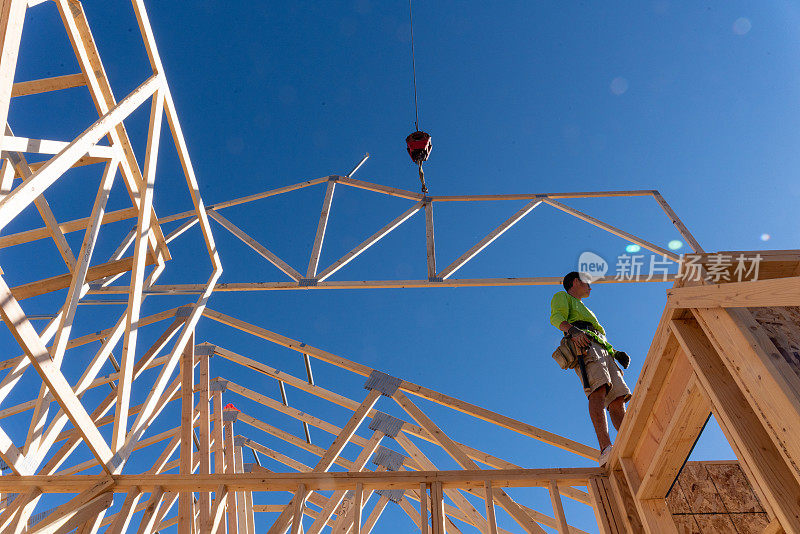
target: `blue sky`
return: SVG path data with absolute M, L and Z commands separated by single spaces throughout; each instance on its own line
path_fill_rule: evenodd
M 800 126 L 798 62 L 800 21 L 796 2 L 649 2 L 621 3 L 463 2 L 414 2 L 420 127 L 433 135 L 434 150 L 425 170 L 432 195 L 647 189 L 660 190 L 707 251 L 796 248 Z M 330 174 L 346 174 L 366 151 L 372 156 L 356 178 L 417 191 L 416 170 L 405 152 L 404 137 L 414 129 L 407 3 L 359 0 L 322 2 L 147 2 L 152 23 L 206 203 L 212 203 Z M 269 329 L 594 446 L 595 440 L 576 378 L 558 369 L 549 356 L 560 335 L 547 321 L 553 287 L 285 292 L 214 295 L 209 306 Z M 628 243 L 542 205 L 458 273 L 458 277 L 557 276 L 574 269 L 580 252 L 594 251 L 613 263 Z M 304 273 L 325 189 L 319 186 L 224 211 L 223 214 Z M 588 302 L 616 344 L 633 356 L 627 380 L 634 384 L 665 301 L 666 284 L 599 285 Z M 129 4 L 115 1 L 84 5 L 118 99 L 150 74 Z M 338 186 L 320 267 L 326 267 L 412 203 Z M 17 135 L 68 140 L 97 118 L 88 97 L 80 88 L 48 96 L 14 100 L 9 118 Z M 527 467 L 589 465 L 586 461 L 421 402 L 454 438 Z M 340 280 L 425 278 L 424 221 L 420 213 L 333 278 Z M 525 203 L 523 201 L 435 205 L 437 254 L 442 268 Z M 77 72 L 54 7 L 48 3 L 28 11 L 17 81 Z M 564 202 L 664 247 L 679 236 L 652 198 L 569 200 Z M 212 322 L 204 322 L 198 336 L 302 377 L 303 365 L 297 354 L 245 337 Z M 285 280 L 283 275 L 215 225 L 226 282 Z M 87 216 L 98 170 L 85 168 L 67 185 L 60 182 L 47 195 L 59 220 Z M 174 260 L 162 282 L 204 282 L 208 272 L 197 231 L 174 243 Z M 175 156 L 164 142 L 155 206 L 162 216 L 189 208 Z M 359 398 L 361 380 L 317 363 L 317 383 Z M 349 414 L 290 390 L 292 404 L 342 425 Z M 696 450 L 700 459 L 731 455 L 713 424 Z M 137 111 L 126 124 L 140 152 L 146 135 L 147 110 Z M 568 503 L 568 515 L 577 527 L 594 532 L 589 508 Z M 241 382 L 278 399 L 276 383 L 241 371 Z M 107 255 L 130 227 L 120 225 L 104 230 L 107 241 L 98 253 Z M 144 306 L 152 312 L 177 303 L 168 297 L 152 297 Z M 24 273 L 6 269 L 11 283 L 23 283 L 42 261 Z M 34 213 L 27 213 L 9 229 L 39 226 Z M 31 313 L 45 313 L 55 300 L 31 300 Z M 302 435 L 299 423 L 276 417 L 275 425 Z M 544 492 L 520 496 L 549 510 Z M 29 259 L 33 248 L 20 247 L 7 261 Z M 126 196 L 117 191 L 110 205 L 124 208 Z M 399 533 L 409 525 L 395 509 Z M 240 372 L 217 362 L 219 374 Z M 40 257 L 57 260 L 51 246 Z M 69 236 L 76 251 L 82 236 Z M 392 411 L 386 398 L 378 408 Z

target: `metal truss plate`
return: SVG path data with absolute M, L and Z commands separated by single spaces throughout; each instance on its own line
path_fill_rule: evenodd
M 405 461 L 405 456 L 395 451 L 382 446 L 379 446 L 372 459 L 373 464 L 385 467 L 389 471 L 398 471 Z
M 204 356 L 213 356 L 216 346 L 212 344 L 203 343 L 195 346 L 195 355 Z
M 210 381 L 209 388 L 210 391 L 220 391 L 222 392 L 226 391 L 228 382 L 229 381 L 217 378 Z
M 388 414 L 378 411 L 369 424 L 369 429 L 373 430 L 380 431 L 385 435 L 391 438 L 395 438 L 405 422 Z
M 382 496 L 386 496 L 389 500 L 395 503 L 399 503 L 405 494 L 405 489 L 393 489 L 389 490 L 383 489 L 381 490 L 376 490 L 376 493 Z
M 402 382 L 402 379 L 398 378 L 376 370 L 373 370 L 365 383 L 364 388 L 370 390 L 376 390 L 388 397 L 391 397 L 397 390 Z

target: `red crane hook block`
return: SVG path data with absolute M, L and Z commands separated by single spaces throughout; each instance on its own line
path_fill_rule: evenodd
M 420 164 L 428 159 L 429 156 L 432 149 L 432 142 L 431 137 L 428 133 L 420 131 L 416 131 L 406 137 L 407 150 L 411 158 L 415 163 Z

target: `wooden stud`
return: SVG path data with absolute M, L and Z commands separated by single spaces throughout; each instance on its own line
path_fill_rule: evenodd
M 293 506 L 291 534 L 299 534 L 302 529 L 303 510 L 305 502 L 306 489 L 304 484 L 300 484 L 292 500 Z
M 74 74 L 14 83 L 11 96 L 15 97 L 31 95 L 77 87 L 85 86 L 86 82 L 82 73 Z
M 486 480 L 484 484 L 484 488 L 485 502 L 487 514 L 487 523 L 488 525 L 487 534 L 497 534 L 498 530 L 496 522 L 493 488 L 491 481 Z
M 429 281 L 437 276 L 434 227 L 433 212 L 433 207 L 432 202 L 426 201 L 424 204 L 425 211 L 426 233 L 427 270 Z
M 151 217 L 154 193 L 155 174 L 163 111 L 163 96 L 157 92 L 153 98 L 151 109 L 143 188 L 140 192 L 142 198 L 139 213 L 128 304 L 126 312 L 126 324 L 120 365 L 121 369 L 117 389 L 118 394 L 114 427 L 112 435 L 112 448 L 116 451 L 120 450 L 126 439 L 134 359 L 137 341 L 138 323 L 142 298 L 142 290 L 144 283 L 148 238 L 151 231 Z
M 420 483 L 420 524 L 421 534 L 429 534 L 429 529 L 430 531 L 428 514 L 429 508 L 428 489 L 428 485 L 424 483 Z
M 181 408 L 180 455 L 180 474 L 191 474 L 194 463 L 192 438 L 194 415 L 194 400 L 193 396 L 194 380 L 194 336 L 192 335 L 181 356 L 181 365 L 180 370 L 182 403 Z M 193 494 L 189 492 L 181 492 L 179 499 L 179 521 L 178 530 L 179 534 L 191 534 L 190 519 L 193 515 Z
M 362 511 L 364 496 L 364 491 L 363 484 L 357 484 L 354 495 L 353 524 L 353 534 L 362 534 Z
M 569 534 L 569 528 L 566 519 L 557 483 L 554 481 L 550 481 L 549 486 L 549 491 L 551 502 L 553 506 L 554 514 L 558 521 L 558 530 L 559 534 Z
M 233 421 L 223 421 L 224 441 L 225 474 L 230 475 L 235 473 L 236 469 L 234 448 L 234 442 Z M 238 522 L 237 504 L 238 496 L 234 488 L 229 488 L 227 495 L 227 503 L 226 507 L 227 513 L 227 524 L 229 533 L 238 533 L 241 526 Z
M 10 101 L 13 89 L 13 84 L 25 14 L 27 7 L 27 0 L 5 0 L 0 5 L 0 125 L 6 125 Z
M 316 234 L 311 253 L 307 271 L 306 278 L 313 278 L 316 276 L 320 257 L 330 212 L 336 182 L 332 180 L 328 182 L 322 206 Z
M 432 534 L 446 534 L 445 521 L 443 502 L 442 482 L 436 481 L 430 485 L 432 526 Z
M 199 355 L 197 394 L 199 413 L 199 425 L 198 434 L 199 446 L 198 451 L 199 461 L 198 474 L 211 474 L 211 454 L 210 445 L 211 437 L 209 393 L 210 383 L 209 379 L 210 375 L 210 356 L 205 352 Z M 202 531 L 210 531 L 211 517 L 211 505 L 209 492 L 200 492 L 198 501 L 199 513 L 199 523 Z

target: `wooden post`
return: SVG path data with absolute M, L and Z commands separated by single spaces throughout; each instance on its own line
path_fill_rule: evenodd
M 305 503 L 306 492 L 304 484 L 300 484 L 293 500 L 293 513 L 291 530 L 291 534 L 299 534 L 302 529 L 303 512 Z
M 181 361 L 181 387 L 182 409 L 181 415 L 180 470 L 180 474 L 191 474 L 193 466 L 193 421 L 194 401 L 193 397 L 194 379 L 194 334 L 192 334 L 182 354 Z M 192 534 L 193 502 L 193 492 L 184 491 L 179 494 L 179 515 L 178 530 L 179 534 Z
M 428 511 L 429 507 L 428 496 L 428 485 L 424 483 L 420 483 L 420 524 L 421 534 L 429 534 L 429 524 Z
M 205 349 L 199 355 L 198 383 L 197 392 L 199 411 L 199 424 L 198 433 L 199 447 L 198 451 L 199 459 L 198 473 L 202 475 L 211 473 L 210 441 L 211 431 L 210 426 L 209 383 L 209 364 L 210 356 Z M 199 521 L 201 532 L 206 532 L 210 529 L 211 515 L 211 507 L 210 492 L 203 491 L 199 493 L 198 505 L 199 509 Z M 194 338 L 189 343 L 193 344 Z
M 13 88 L 13 84 L 26 9 L 27 9 L 27 0 L 3 0 L 0 6 L 0 57 L 3 61 L 0 61 L 0 125 L 4 126 L 7 122 L 9 106 Z
M 430 485 L 431 503 L 432 529 L 432 534 L 446 534 L 445 525 L 445 517 L 443 500 L 442 485 L 440 481 L 435 481 Z
M 213 411 L 212 411 L 214 423 L 213 430 L 213 440 L 214 472 L 219 474 L 225 472 L 225 465 L 223 429 L 222 413 L 223 409 L 222 394 L 221 390 L 215 390 L 212 394 Z M 226 529 L 226 524 L 224 519 L 218 519 L 216 514 L 224 514 L 227 503 L 227 487 L 219 486 L 215 492 L 215 500 L 212 506 L 211 521 L 217 525 L 217 532 L 225 533 Z
M 493 490 L 491 481 L 486 481 L 484 484 L 484 490 L 486 509 L 487 510 L 488 534 L 497 534 L 497 528 L 494 503 Z
M 361 534 L 362 524 L 362 512 L 364 492 L 363 484 L 357 483 L 354 495 L 353 522 L 353 534 Z
M 554 513 L 554 517 L 558 520 L 558 528 L 559 534 L 569 534 L 569 528 L 566 519 L 560 495 L 556 481 L 550 481 L 549 486 L 549 491 Z
M 315 238 L 310 258 L 306 276 L 308 278 L 312 278 L 316 277 L 322 247 L 330 212 L 331 205 L 336 183 L 334 180 L 329 180 L 327 186 L 325 196 L 323 202 Z
M 225 437 L 224 445 L 225 467 L 225 473 L 230 474 L 235 473 L 234 440 L 233 421 L 224 421 L 223 426 Z M 237 492 L 233 491 L 227 491 L 227 521 L 229 534 L 242 534 L 239 529 L 237 513 Z
M 428 279 L 434 279 L 437 275 L 436 265 L 435 242 L 434 231 L 433 208 L 432 202 L 428 200 L 424 205 L 425 210 L 426 232 L 427 265 Z

